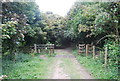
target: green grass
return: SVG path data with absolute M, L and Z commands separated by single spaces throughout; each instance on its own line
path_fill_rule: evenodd
M 39 55 L 38 54 L 34 56 L 29 54 L 30 55 L 26 54 L 21 54 L 17 57 L 17 61 L 15 62 L 8 60 L 3 60 L 3 75 L 7 75 L 9 77 L 6 79 L 47 79 L 49 75 L 48 71 L 51 63 L 54 61 L 53 58 L 54 57 L 47 56 L 47 59 L 40 59 Z
M 74 50 L 73 53 L 77 58 L 77 59 L 81 65 L 82 64 L 86 69 L 87 67 L 88 71 L 90 71 L 95 78 L 98 79 L 117 79 L 118 77 L 116 70 L 115 72 L 110 71 L 109 69 L 105 69 L 103 64 L 99 59 L 98 57 L 98 59 L 94 59 L 90 56 L 86 56 L 88 57 L 84 56 L 78 55 L 77 50 Z

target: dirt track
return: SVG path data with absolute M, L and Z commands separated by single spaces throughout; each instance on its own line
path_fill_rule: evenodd
M 54 71 L 50 74 L 52 75 L 51 78 L 54 79 L 93 79 L 93 78 L 87 70 L 82 66 L 78 62 L 74 56 L 73 54 L 72 56 L 72 53 L 70 49 L 58 49 L 54 51 L 58 54 L 54 57 L 56 59 L 54 63 L 53 64 L 53 70 L 51 71 Z

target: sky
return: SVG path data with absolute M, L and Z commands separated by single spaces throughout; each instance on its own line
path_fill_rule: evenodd
M 44 12 L 49 11 L 54 12 L 52 13 L 57 14 L 61 16 L 65 16 L 76 0 L 36 0 L 36 2 L 39 6 L 40 10 Z

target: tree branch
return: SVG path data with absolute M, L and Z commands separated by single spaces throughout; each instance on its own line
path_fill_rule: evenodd
M 102 40 L 108 37 L 113 38 L 117 39 L 115 38 L 119 39 L 119 36 L 115 35 L 107 35 L 103 37 L 97 41 L 96 45 Z

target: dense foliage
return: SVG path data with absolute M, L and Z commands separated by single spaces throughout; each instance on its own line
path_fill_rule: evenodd
M 119 2 L 113 3 L 115 2 L 105 3 L 86 3 L 76 2 L 74 6 L 71 9 L 68 14 L 68 21 L 67 26 L 69 27 L 70 33 L 72 29 L 73 35 L 73 37 L 71 34 L 71 38 L 75 38 L 80 40 L 77 42 L 83 41 L 82 39 L 85 39 L 89 40 L 89 39 L 93 41 L 89 42 L 85 42 L 88 43 L 92 43 L 92 42 L 96 44 L 97 44 L 98 40 L 102 38 L 104 36 L 105 36 L 104 38 L 110 37 L 116 39 L 115 41 L 118 43 L 118 40 L 120 36 L 120 22 L 119 24 L 120 17 L 119 13 L 120 9 L 120 5 Z M 81 39 L 81 35 L 84 37 Z
M 65 38 L 62 36 L 64 36 L 63 32 L 64 33 L 65 26 L 64 18 L 58 15 L 51 13 L 53 12 L 48 12 L 44 13 L 40 12 L 39 8 L 36 3 L 32 2 L 21 2 L 23 3 L 17 2 L 6 2 L 8 3 L 3 3 L 2 6 L 3 7 L 2 9 L 3 13 L 2 18 L 2 26 L 1 24 L 2 32 L 2 43 L 3 54 L 5 55 L 9 55 L 11 53 L 10 57 L 13 54 L 14 57 L 15 53 L 21 51 L 21 47 L 23 51 L 23 49 L 32 45 L 35 43 L 40 44 L 50 43 L 54 43 L 56 46 L 60 46 L 64 43 L 65 45 Z
M 29 46 L 37 41 L 37 40 L 39 36 L 43 36 L 44 35 L 42 29 L 41 31 L 42 23 L 41 24 L 40 19 L 41 21 L 40 12 L 37 5 L 34 3 L 25 2 L 21 3 L 17 2 L 6 2 L 8 3 L 3 3 L 2 6 L 2 12 L 3 10 L 2 16 L 3 14 L 2 23 L 2 37 L 3 41 L 2 39 L 3 54 L 7 54 L 6 55 L 11 53 L 12 54 L 13 54 L 18 51 L 18 48 L 21 47 L 28 45 Z M 33 40 L 36 39 L 35 41 Z
M 67 19 L 68 19 L 67 24 L 68 30 L 73 32 L 71 36 L 70 34 L 72 40 L 74 40 L 74 43 L 79 43 L 92 44 L 101 47 L 102 51 L 102 59 L 97 59 L 97 63 L 94 61 L 90 62 L 90 64 L 85 62 L 87 61 L 91 61 L 91 58 L 84 57 L 82 60 L 83 57 L 77 55 L 78 59 L 81 59 L 80 62 L 81 64 L 83 60 L 83 65 L 88 66 L 86 67 L 90 66 L 90 68 L 94 76 L 98 78 L 106 78 L 110 79 L 113 78 L 117 79 L 118 77 L 118 67 L 119 67 L 118 63 L 119 59 L 118 59 L 120 51 L 119 48 L 120 48 L 119 44 L 120 40 L 120 4 L 119 2 L 110 2 L 106 3 L 102 2 L 87 3 L 83 2 L 84 3 L 78 2 L 76 2 L 71 9 L 68 14 Z M 98 75 L 100 74 L 101 77 L 100 77 L 95 73 L 93 72 L 97 72 L 93 69 L 95 69 L 95 67 L 99 66 L 102 68 L 103 64 L 104 66 L 104 48 L 107 47 L 108 47 L 108 61 L 107 70 L 110 70 L 107 72 L 112 72 L 107 74 L 103 73 L 107 71 L 103 71 L 105 70 L 103 69 L 101 69 L 101 72 L 98 71 L 99 74 Z M 93 67 L 91 64 L 92 64 L 92 62 L 96 64 L 97 65 Z M 106 75 L 101 76 L 101 73 L 102 73 Z
M 71 44 L 71 43 L 75 45 L 79 43 L 92 44 L 98 46 L 102 48 L 108 47 L 109 52 L 108 59 L 108 67 L 110 71 L 110 72 L 115 73 L 117 72 L 118 62 L 119 61 L 118 57 L 120 52 L 119 50 L 120 44 L 119 46 L 120 38 L 120 2 L 106 2 L 108 3 L 100 2 L 92 2 L 94 3 L 86 2 L 81 2 L 77 1 L 72 7 L 65 18 L 51 12 L 45 12 L 47 13 L 40 12 L 38 5 L 34 2 L 10 2 L 2 3 L 2 25 L 0 25 L 0 29 L 2 30 L 2 52 L 3 56 L 7 56 L 11 59 L 15 59 L 16 55 L 20 52 L 24 52 L 25 51 L 27 47 L 29 51 L 30 50 L 30 46 L 36 43 L 37 44 L 44 44 L 51 43 L 55 44 L 56 47 L 66 46 Z M 115 76 L 111 76 L 108 78 L 117 78 L 116 73 Z M 100 60 L 101 64 L 103 60 Z
M 110 67 L 106 69 L 105 70 L 104 65 L 101 61 L 100 59 L 102 58 L 99 57 L 94 59 L 90 56 L 86 57 L 84 56 L 78 55 L 77 50 L 74 50 L 73 53 L 76 57 L 79 63 L 81 64 L 89 70 L 87 71 L 90 71 L 92 75 L 93 75 L 95 79 L 118 79 L 119 75 L 118 74 L 118 66 L 116 67 L 112 66 L 108 66 Z
M 58 48 L 58 46 L 62 46 L 62 44 L 65 44 L 66 40 L 65 42 L 64 32 L 66 28 L 65 26 L 66 22 L 65 24 L 65 19 L 62 17 L 56 14 L 54 14 L 51 12 L 45 12 L 47 13 L 43 13 L 42 17 L 43 15 L 43 22 L 45 26 L 44 31 L 46 31 L 47 35 L 46 39 L 47 41 L 47 43 L 54 43 Z

